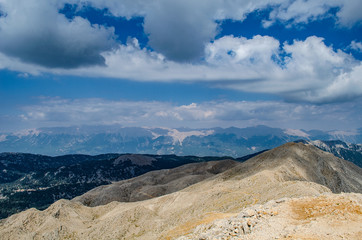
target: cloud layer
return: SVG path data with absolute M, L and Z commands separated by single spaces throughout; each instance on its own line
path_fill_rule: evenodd
M 109 13 L 118 16 L 130 18 L 137 16 L 144 16 L 144 29 L 149 38 L 150 47 L 170 60 L 181 62 L 197 60 L 203 57 L 204 47 L 213 40 L 218 31 L 218 25 L 215 20 L 233 19 L 240 22 L 251 12 L 259 10 L 270 10 L 269 18 L 264 19 L 264 25 L 269 26 L 277 21 L 293 24 L 307 23 L 315 20 L 332 16 L 329 10 L 338 9 L 335 17 L 338 24 L 348 27 L 360 23 L 362 19 L 361 15 L 362 7 L 358 0 L 297 0 L 293 1 L 285 0 L 246 0 L 242 1 L 224 0 L 195 1 L 189 0 L 157 0 L 153 1 L 143 0 L 125 1 L 107 0 L 91 0 L 87 1 L 75 0 L 59 0 L 55 1 L 39 0 L 0 0 L 0 9 L 3 14 L 0 20 L 0 34 L 1 40 L 0 51 L 9 56 L 15 57 L 23 61 L 53 68 L 56 67 L 67 68 L 98 64 L 103 64 L 104 60 L 100 53 L 112 50 L 115 36 L 112 28 L 96 25 L 91 25 L 88 20 L 78 17 L 70 20 L 58 11 L 66 4 L 76 4 L 80 10 L 84 6 L 89 6 L 100 9 L 108 9 Z
M 72 72 L 79 75 L 89 74 L 96 76 L 118 77 L 146 81 L 205 81 L 220 87 L 236 89 L 248 92 L 269 93 L 278 95 L 289 101 L 316 103 L 324 103 L 346 101 L 357 98 L 362 95 L 361 80 L 359 76 L 362 67 L 362 63 L 341 50 L 335 50 L 330 46 L 325 45 L 324 39 L 313 36 L 303 41 L 295 41 L 291 44 L 286 43 L 282 44 L 276 39 L 268 36 L 256 36 L 250 39 L 228 36 L 219 39 L 205 46 L 205 64 L 184 64 L 166 60 L 163 55 L 144 49 L 140 49 L 136 41 L 125 46 L 120 46 L 116 52 L 111 52 L 104 55 L 108 68 L 79 69 Z
M 269 10 L 270 14 L 264 21 L 264 26 L 269 26 L 279 21 L 287 25 L 302 24 L 321 19 L 331 17 L 336 19 L 336 26 L 347 28 L 361 23 L 362 4 L 357 0 L 247 0 L 243 1 L 225 0 L 192 1 L 166 0 L 128 0 L 124 1 L 110 0 L 91 0 L 87 1 L 73 0 L 48 1 L 44 0 L 0 0 L 0 7 L 2 14 L 0 18 L 0 68 L 35 74 L 47 73 L 118 78 L 142 81 L 207 81 L 216 86 L 237 89 L 242 91 L 275 94 L 290 102 L 305 102 L 318 104 L 353 100 L 362 96 L 361 72 L 362 64 L 344 51 L 325 44 L 323 39 L 313 35 L 304 40 L 296 40 L 292 43 L 282 43 L 273 37 L 257 35 L 249 39 L 242 37 L 226 36 L 215 40 L 219 27 L 216 20 L 232 19 L 236 21 L 243 21 L 248 13 L 259 10 Z M 149 47 L 140 49 L 137 39 L 132 39 L 125 45 L 116 42 L 116 37 L 113 28 L 92 24 L 86 19 L 79 17 L 68 19 L 58 11 L 65 3 L 76 4 L 81 9 L 83 5 L 101 9 L 108 9 L 110 15 L 131 18 L 135 16 L 144 16 L 144 29 L 149 38 Z M 360 42 L 351 42 L 351 48 L 359 50 Z
M 350 111 L 362 103 L 346 103 L 328 106 L 330 107 L 271 101 L 259 101 L 255 102 L 245 101 L 211 101 L 199 103 L 193 103 L 186 105 L 177 105 L 166 102 L 152 101 L 112 101 L 101 99 L 81 99 L 75 100 L 59 99 L 43 99 L 39 104 L 26 106 L 22 109 L 23 113 L 20 117 L 24 125 L 31 127 L 57 126 L 113 124 L 120 124 L 124 126 L 135 126 L 188 127 L 195 128 L 236 126 L 241 127 L 263 124 L 271 126 L 287 128 L 323 129 L 328 130 L 336 128 L 341 129 L 352 129 L 360 127 L 362 119 L 361 111 Z M 341 122 L 347 123 L 341 127 Z

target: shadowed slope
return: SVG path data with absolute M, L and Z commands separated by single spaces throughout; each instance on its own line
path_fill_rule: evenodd
M 222 160 L 224 161 L 219 161 L 195 163 L 185 165 L 176 168 L 170 169 L 153 171 L 132 179 L 120 181 L 109 185 L 106 185 L 95 188 L 80 196 L 73 199 L 73 201 L 78 201 L 87 206 L 95 206 L 107 204 L 113 201 L 126 202 L 131 202 L 149 199 L 171 193 L 177 191 L 208 178 L 236 166 L 238 162 L 231 160 Z

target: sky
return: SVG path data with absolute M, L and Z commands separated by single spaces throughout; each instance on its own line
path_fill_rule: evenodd
M 362 3 L 358 0 L 149 0 L 0 0 L 0 132 L 18 131 L 33 128 L 90 125 L 105 125 L 202 128 L 219 127 L 244 127 L 262 125 L 280 128 L 334 130 L 354 130 L 362 127 Z

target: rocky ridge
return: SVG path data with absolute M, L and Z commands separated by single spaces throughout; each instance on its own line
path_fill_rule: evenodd
M 232 160 L 222 160 L 220 161 L 216 161 L 196 163 L 187 164 L 182 166 L 171 169 L 158 170 L 147 173 L 138 177 L 113 183 L 109 185 L 104 185 L 93 189 L 84 194 L 73 199 L 73 201 L 78 201 L 87 206 L 96 206 L 108 204 L 113 201 L 126 202 L 131 202 L 144 200 L 164 195 L 175 192 L 225 171 L 234 167 L 239 163 Z

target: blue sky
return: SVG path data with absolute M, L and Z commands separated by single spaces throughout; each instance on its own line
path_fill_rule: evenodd
M 265 125 L 285 128 L 335 130 L 352 130 L 362 127 L 362 5 L 359 0 L 196 0 L 139 0 L 109 1 L 95 0 L 84 1 L 76 0 L 0 0 L 0 131 L 4 132 L 43 127 L 60 126 L 118 124 L 123 126 L 178 127 L 187 127 L 191 128 Z

